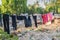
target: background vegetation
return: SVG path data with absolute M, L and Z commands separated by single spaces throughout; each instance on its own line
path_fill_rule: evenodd
M 18 37 L 16 35 L 12 35 L 8 34 L 5 32 L 0 28 L 0 40 L 18 40 Z
M 2 6 L 0 6 L 2 14 L 3 13 L 9 12 L 11 14 L 15 14 L 20 15 L 22 13 L 27 13 L 28 11 L 29 14 L 36 13 L 41 13 L 41 14 L 45 12 L 47 13 L 48 12 L 53 11 L 57 13 L 59 13 L 60 11 L 59 12 L 60 8 L 59 4 L 60 5 L 59 1 L 60 2 L 59 0 L 54 1 L 56 0 L 51 0 L 51 2 L 49 4 L 46 2 L 45 1 L 46 9 L 42 9 L 41 7 L 36 7 L 38 8 L 35 7 L 37 3 L 38 6 L 38 2 L 35 4 L 31 6 L 32 5 L 28 6 L 27 5 L 27 0 L 2 0 Z M 30 7 L 30 8 L 29 9 L 29 7 Z

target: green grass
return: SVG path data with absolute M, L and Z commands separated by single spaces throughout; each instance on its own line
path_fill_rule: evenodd
M 5 40 L 18 40 L 18 37 L 16 35 L 8 34 L 5 32 L 0 28 L 0 40 L 4 39 Z

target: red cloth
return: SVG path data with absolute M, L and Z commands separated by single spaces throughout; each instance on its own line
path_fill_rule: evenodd
M 51 13 L 47 13 L 48 19 L 48 21 L 52 21 L 53 15 Z
M 48 21 L 52 21 L 53 16 L 50 12 L 46 14 L 44 14 L 42 15 L 43 23 L 44 24 L 48 22 Z
M 42 17 L 43 21 L 43 25 L 44 24 L 48 22 L 48 18 L 47 14 L 43 14 Z

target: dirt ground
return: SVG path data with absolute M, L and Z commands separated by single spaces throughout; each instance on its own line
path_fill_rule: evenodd
M 32 30 L 36 31 L 37 30 L 50 30 L 54 31 L 60 29 L 60 19 L 54 19 L 54 23 L 53 21 L 50 25 L 49 23 L 43 24 L 38 24 L 38 25 L 37 29 L 34 25 L 31 27 L 27 27 L 29 28 L 22 27 L 17 29 L 17 33 L 19 30 L 20 32 L 23 31 L 28 30 L 26 31 Z

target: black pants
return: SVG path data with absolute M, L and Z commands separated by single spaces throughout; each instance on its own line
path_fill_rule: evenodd
M 17 20 L 24 20 L 25 16 L 17 16 Z
M 2 26 L 2 18 L 0 13 L 0 26 Z
M 4 31 L 8 33 L 9 34 L 10 34 L 9 23 L 9 15 L 5 14 L 3 14 L 3 19 L 4 27 Z
M 37 24 L 37 16 L 33 16 L 34 22 L 35 22 L 35 26 L 38 27 Z
M 30 16 L 29 15 L 27 19 L 26 16 L 17 16 L 17 20 L 24 20 L 25 27 L 31 27 L 32 25 L 32 24 Z
M 24 23 L 25 23 L 25 27 L 31 27 L 32 25 L 31 19 L 29 15 L 28 18 L 25 16 Z
M 28 16 L 28 21 L 30 28 L 32 26 L 32 22 L 30 16 Z
M 14 30 L 17 30 L 17 26 L 16 19 L 16 15 L 12 15 L 11 18 L 12 16 L 12 25 Z

